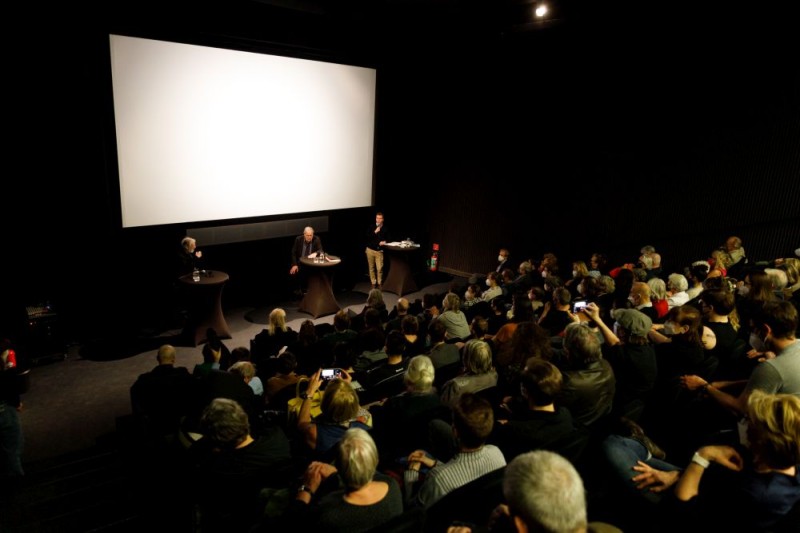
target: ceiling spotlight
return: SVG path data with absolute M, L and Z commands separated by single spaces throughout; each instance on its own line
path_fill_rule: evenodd
M 543 1 L 539 1 L 536 5 L 534 13 L 537 18 L 542 18 L 546 16 L 548 12 L 548 8 L 547 4 Z

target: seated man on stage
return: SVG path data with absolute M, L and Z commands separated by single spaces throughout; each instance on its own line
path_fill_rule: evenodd
M 296 237 L 292 250 L 292 254 L 291 259 L 292 265 L 289 272 L 290 275 L 294 276 L 301 273 L 298 281 L 299 285 L 295 292 L 302 294 L 306 279 L 304 274 L 302 274 L 301 263 L 301 258 L 308 258 L 322 252 L 322 246 L 320 236 L 315 236 L 313 227 L 307 226 L 304 230 L 302 235 Z

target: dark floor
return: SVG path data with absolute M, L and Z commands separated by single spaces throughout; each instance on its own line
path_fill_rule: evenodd
M 23 464 L 31 464 L 93 447 L 100 441 L 113 438 L 119 425 L 130 412 L 129 388 L 139 374 L 149 371 L 156 364 L 155 357 L 158 347 L 165 343 L 173 343 L 180 330 L 169 330 L 154 335 L 135 338 L 96 338 L 82 345 L 70 345 L 65 358 L 42 362 L 31 369 L 29 390 L 23 397 L 24 408 L 21 417 L 25 441 Z M 249 340 L 262 330 L 269 312 L 276 306 L 286 309 L 289 325 L 297 330 L 301 322 L 312 317 L 297 310 L 298 301 L 277 303 L 259 308 L 225 309 L 225 316 L 233 337 L 225 342 L 228 347 L 249 346 Z M 364 305 L 369 288 L 369 283 L 361 283 L 346 293 L 336 294 L 341 307 L 359 312 Z M 201 347 L 185 347 L 176 345 L 178 354 L 177 365 L 191 368 L 201 360 Z M 403 296 L 413 301 L 428 291 L 437 294 L 447 290 L 450 282 L 446 281 Z M 389 308 L 394 306 L 398 297 L 390 293 L 383 294 Z M 332 323 L 331 315 L 315 319 L 314 323 Z

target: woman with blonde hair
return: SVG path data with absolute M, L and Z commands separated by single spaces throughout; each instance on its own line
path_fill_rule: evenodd
M 716 445 L 700 447 L 675 485 L 675 496 L 682 502 L 693 502 L 689 510 L 692 527 L 701 530 L 771 531 L 800 501 L 800 474 L 797 469 L 800 464 L 800 397 L 788 394 L 769 394 L 755 389 L 749 396 L 747 411 L 746 449 L 742 450 L 730 446 Z M 714 471 L 720 475 L 715 484 L 700 483 L 711 463 L 722 466 Z M 720 524 L 725 523 L 730 527 L 726 528 Z M 703 522 L 701 527 L 695 520 Z
M 286 311 L 281 308 L 275 308 L 269 313 L 267 327 L 265 328 L 253 338 L 252 343 L 251 358 L 258 368 L 267 368 L 267 359 L 273 356 L 277 356 L 283 347 L 293 344 L 297 338 L 297 332 L 287 325 L 286 320 Z
M 683 471 L 677 466 L 652 458 L 642 441 L 613 434 L 603 442 L 602 447 L 615 475 L 627 490 L 633 490 L 641 497 L 659 505 L 655 507 L 642 507 L 642 501 L 635 501 L 626 508 L 635 513 L 645 513 L 652 529 L 656 531 L 674 531 L 687 528 L 694 531 L 796 531 L 798 506 L 800 499 L 800 398 L 790 394 L 770 394 L 755 389 L 747 398 L 747 428 L 739 445 L 708 445 L 700 447 Z
M 341 377 L 329 381 L 325 387 L 320 405 L 321 413 L 318 417 L 312 419 L 311 412 L 311 403 L 313 398 L 324 383 L 321 377 L 321 369 L 311 375 L 298 416 L 297 429 L 303 441 L 314 457 L 319 458 L 327 457 L 329 451 L 333 449 L 348 429 L 352 428 L 371 429 L 369 412 L 361 407 L 357 393 L 350 382 L 351 378 L 346 371 L 342 371 Z
M 452 341 L 465 339 L 469 337 L 470 333 L 469 324 L 464 313 L 460 310 L 460 299 L 457 294 L 451 292 L 446 294 L 443 300 L 443 312 L 435 319 L 445 325 L 447 331 L 446 335 L 447 339 Z
M 733 264 L 733 260 L 728 252 L 724 249 L 719 248 L 713 251 L 711 255 L 711 260 L 708 262 L 712 265 L 707 275 L 707 278 L 722 277 L 726 277 L 728 268 Z

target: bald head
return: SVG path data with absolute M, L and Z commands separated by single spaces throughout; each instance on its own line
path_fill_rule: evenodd
M 410 305 L 409 301 L 405 298 L 399 298 L 396 303 L 397 313 L 403 315 L 407 313 Z
M 631 289 L 630 294 L 635 300 L 635 304 L 639 305 L 646 302 L 650 302 L 651 292 L 650 286 L 644 282 L 634 282 Z
M 159 364 L 166 365 L 171 365 L 175 363 L 176 359 L 176 350 L 174 346 L 167 344 L 160 346 L 157 355 L 157 360 Z

